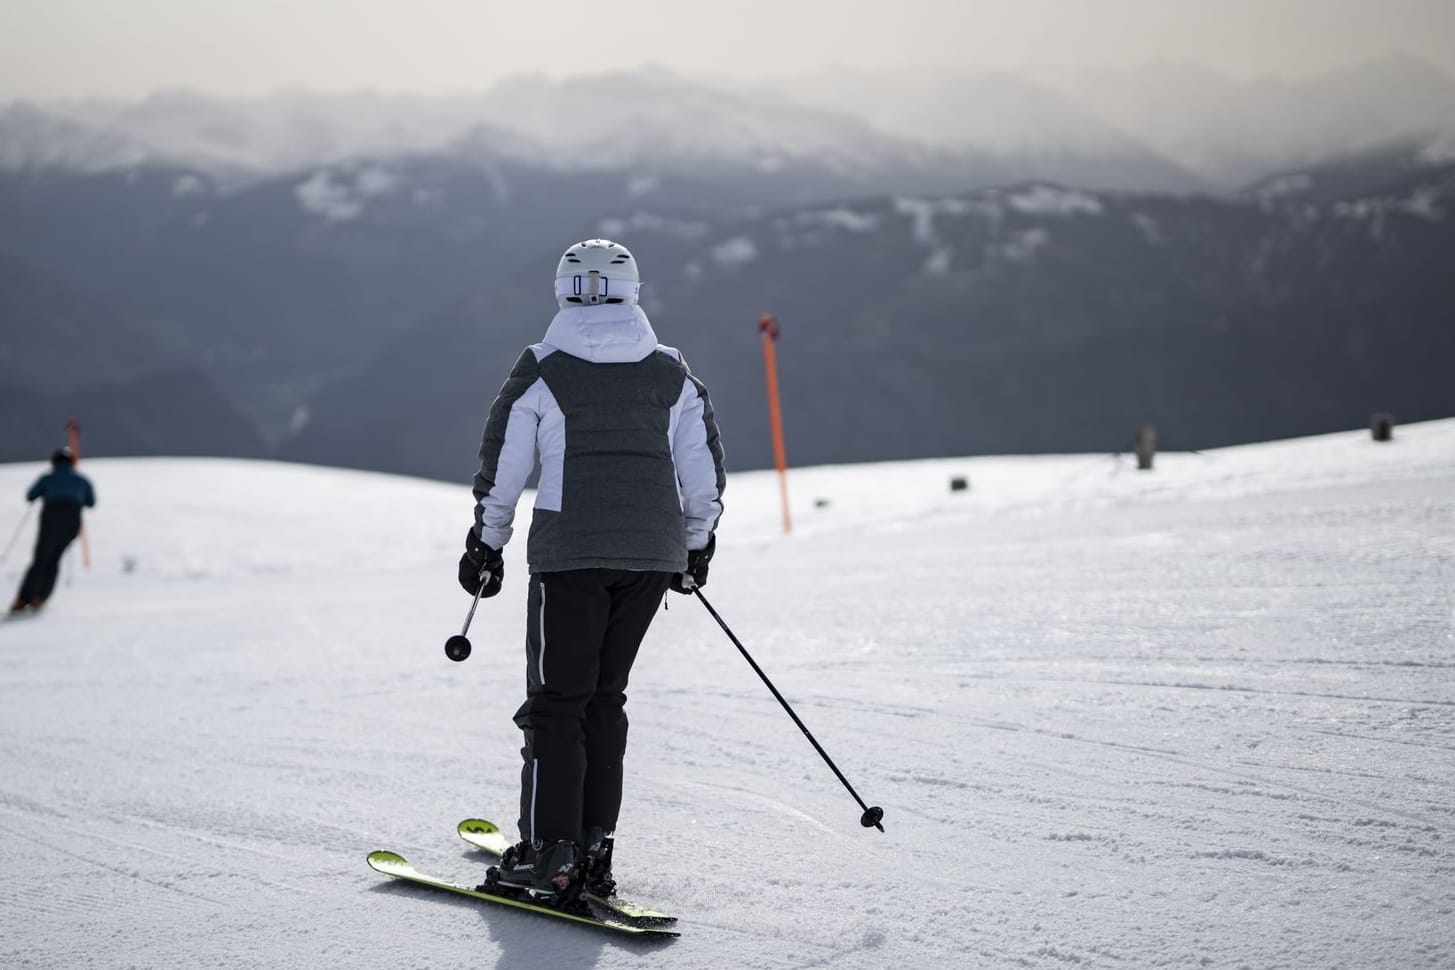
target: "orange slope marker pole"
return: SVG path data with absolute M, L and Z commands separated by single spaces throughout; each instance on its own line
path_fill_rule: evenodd
M 80 425 L 75 419 L 69 419 L 66 424 L 69 445 L 73 458 L 73 463 L 78 466 L 80 459 L 79 437 Z M 79 536 L 81 543 L 84 568 L 89 569 L 90 565 L 89 546 L 84 525 L 80 529 Z
M 763 343 L 768 399 L 776 468 L 779 476 L 784 533 L 789 534 L 791 530 L 786 473 L 786 454 L 783 436 L 777 377 L 775 345 L 781 329 L 772 314 L 765 313 L 760 318 L 759 329 L 763 336 Z

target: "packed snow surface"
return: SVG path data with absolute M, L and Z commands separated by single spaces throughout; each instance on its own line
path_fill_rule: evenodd
M 368 850 L 391 847 L 426 871 L 473 883 L 486 863 L 453 834 L 462 817 L 515 818 L 519 737 L 510 719 L 523 693 L 524 543 L 508 548 L 506 592 L 481 606 L 470 632 L 475 655 L 456 665 L 442 654 L 470 604 L 453 579 L 472 500 L 466 486 L 277 463 L 172 459 L 83 461 L 101 500 L 88 522 L 89 570 L 75 546 L 45 614 L 0 625 L 0 846 L 0 967 L 519 968 L 533 967 L 816 968 L 1105 967 L 1406 968 L 1455 967 L 1455 421 L 1402 427 L 1387 445 L 1363 431 L 1196 454 L 1161 454 L 1152 473 L 1110 456 L 983 458 L 801 469 L 790 473 L 794 533 L 783 536 L 773 473 L 733 474 L 707 595 L 865 799 L 884 808 L 884 834 L 858 826 L 860 810 L 697 601 L 673 595 L 649 635 L 633 677 L 627 797 L 616 847 L 622 893 L 681 915 L 680 941 L 624 939 L 387 880 L 364 866 Z M 20 535 L 0 571 L 15 585 L 34 534 L 19 497 L 44 465 L 0 465 L 0 488 Z

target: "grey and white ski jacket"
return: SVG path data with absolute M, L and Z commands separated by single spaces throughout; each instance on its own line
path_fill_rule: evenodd
M 556 314 L 542 341 L 524 350 L 493 404 L 485 427 L 475 483 L 477 535 L 488 545 L 500 549 L 511 539 L 516 505 L 539 458 L 540 474 L 527 548 L 530 573 L 596 568 L 682 572 L 688 550 L 705 548 L 721 514 L 725 478 L 722 449 L 707 390 L 691 373 L 677 349 L 660 345 L 644 311 L 632 304 L 567 307 Z

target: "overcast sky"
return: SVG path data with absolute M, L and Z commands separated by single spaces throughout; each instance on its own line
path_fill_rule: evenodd
M 1234 75 L 1304 76 L 1399 51 L 1420 56 L 1455 75 L 1455 0 L 719 0 L 621 0 L 614 2 L 527 0 L 0 0 L 0 100 L 100 95 L 127 99 L 178 86 L 219 94 L 262 94 L 286 87 L 438 93 L 482 90 L 503 76 L 528 70 L 558 76 L 654 63 L 681 71 L 732 77 L 794 76 L 836 65 L 876 68 L 935 65 L 1008 68 L 1133 65 L 1155 59 L 1195 61 Z

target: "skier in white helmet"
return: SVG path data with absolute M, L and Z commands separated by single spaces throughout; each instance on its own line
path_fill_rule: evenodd
M 668 589 L 683 593 L 705 584 L 725 487 L 723 455 L 707 389 L 692 375 L 677 349 L 661 345 L 638 301 L 640 282 L 636 261 L 625 245 L 595 238 L 568 247 L 557 266 L 555 289 L 559 309 L 540 342 L 524 350 L 489 410 L 474 486 L 475 516 L 459 566 L 459 582 L 467 593 L 493 597 L 501 589 L 504 573 L 501 549 L 511 540 L 516 503 L 538 463 L 538 487 L 527 543 L 527 697 L 513 718 L 524 733 L 518 842 L 488 874 L 484 888 L 510 887 L 551 905 L 572 906 L 582 890 L 604 897 L 613 895 L 612 850 L 620 807 L 627 728 L 625 687 L 639 647 Z

